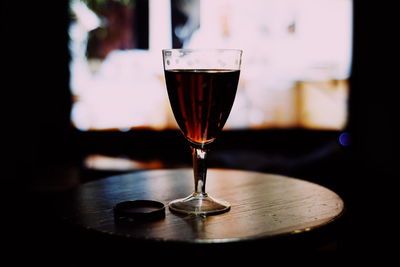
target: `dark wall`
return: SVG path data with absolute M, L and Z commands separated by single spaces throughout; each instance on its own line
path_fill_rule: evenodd
M 62 160 L 69 156 L 70 132 L 69 115 L 71 103 L 71 99 L 69 91 L 69 81 L 68 62 L 69 62 L 67 29 L 69 21 L 67 0 L 59 1 L 29 1 L 25 2 L 3 1 L 2 13 L 2 41 L 5 45 L 3 51 L 4 61 L 6 67 L 5 82 L 2 87 L 9 97 L 2 99 L 7 109 L 3 114 L 11 121 L 4 126 L 12 138 L 9 143 L 12 162 L 12 175 L 18 176 L 20 181 L 28 181 L 33 167 L 44 163 L 40 161 L 44 154 L 48 155 L 47 160 L 53 161 L 57 159 Z
M 395 144 L 395 128 L 398 121 L 397 100 L 399 69 L 393 62 L 397 62 L 399 46 L 397 41 L 398 23 L 398 10 L 393 3 L 370 1 L 354 0 L 354 37 L 353 60 L 349 109 L 350 113 L 349 130 L 352 135 L 352 145 L 347 152 L 351 163 L 346 179 L 349 180 L 347 192 L 351 197 L 348 202 L 350 231 L 347 235 L 352 236 L 349 250 L 362 251 L 367 258 L 372 255 L 366 255 L 366 250 L 374 253 L 381 251 L 389 252 L 391 248 L 390 242 L 393 224 L 387 215 L 395 208 L 396 197 L 393 191 L 398 178 L 395 156 L 396 149 Z
M 397 121 L 394 100 L 397 94 L 398 86 L 398 67 L 390 61 L 395 62 L 399 50 L 398 41 L 393 41 L 396 37 L 395 19 L 396 15 L 392 16 L 392 6 L 386 3 L 378 4 L 371 1 L 361 1 L 355 0 L 354 27 L 354 37 L 353 60 L 350 97 L 350 121 L 349 128 L 353 135 L 353 146 L 356 158 L 365 164 L 366 168 L 378 168 L 382 174 L 394 174 L 394 127 Z

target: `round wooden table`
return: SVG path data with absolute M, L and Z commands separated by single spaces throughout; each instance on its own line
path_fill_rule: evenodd
M 172 200 L 189 195 L 194 190 L 192 169 L 173 169 L 144 171 L 114 176 L 100 180 L 89 182 L 80 186 L 70 195 L 68 208 L 64 210 L 63 218 L 73 224 L 88 230 L 137 241 L 172 242 L 198 244 L 242 242 L 252 240 L 263 240 L 288 235 L 299 234 L 326 226 L 340 217 L 344 209 L 344 204 L 341 198 L 334 192 L 322 186 L 309 182 L 284 176 L 246 171 L 215 169 L 209 169 L 207 177 L 207 191 L 209 195 L 231 202 L 231 210 L 225 213 L 206 217 L 171 213 L 167 207 L 165 218 L 150 222 L 144 222 L 121 225 L 114 220 L 113 208 L 117 203 L 128 200 L 145 199 L 157 200 L 166 204 Z

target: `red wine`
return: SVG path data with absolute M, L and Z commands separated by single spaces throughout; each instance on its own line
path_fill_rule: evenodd
M 197 145 L 203 145 L 213 141 L 224 126 L 231 110 L 235 98 L 240 72 L 239 70 L 169 70 L 165 71 L 166 84 L 171 105 L 175 118 L 181 130 L 186 138 L 193 143 Z

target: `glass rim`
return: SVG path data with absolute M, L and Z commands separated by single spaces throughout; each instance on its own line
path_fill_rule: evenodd
M 238 52 L 243 53 L 243 51 L 242 49 L 220 48 L 170 48 L 168 49 L 162 49 L 162 51 L 163 53 L 169 51 L 175 51 L 194 52 L 220 52 L 224 51 L 231 52 Z

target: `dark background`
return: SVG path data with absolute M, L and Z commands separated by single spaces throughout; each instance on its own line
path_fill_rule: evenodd
M 11 225 L 6 230 L 8 247 L 18 255 L 24 255 L 41 263 L 52 262 L 48 255 L 55 254 L 59 262 L 75 253 L 69 249 L 77 244 L 63 243 L 61 230 L 48 206 L 70 189 L 89 180 L 99 179 L 115 173 L 90 171 L 83 166 L 82 160 L 87 154 L 96 153 L 142 160 L 162 160 L 166 167 L 190 166 L 190 153 L 179 131 L 142 131 L 122 133 L 110 132 L 82 133 L 73 128 L 69 120 L 71 101 L 69 89 L 69 62 L 67 29 L 69 24 L 68 0 L 54 1 L 2 2 L 1 17 L 3 78 L 1 88 L 3 95 L 3 159 L 3 174 L 1 180 L 4 212 L 2 219 Z M 339 131 L 312 131 L 301 129 L 274 129 L 259 131 L 227 131 L 215 144 L 210 157 L 210 167 L 236 168 L 285 174 L 319 183 L 337 192 L 346 202 L 346 213 L 343 219 L 339 244 L 333 251 L 354 253 L 359 250 L 365 258 L 379 251 L 389 252 L 393 246 L 395 226 L 397 194 L 393 193 L 397 176 L 395 158 L 394 126 L 398 121 L 395 110 L 395 93 L 398 88 L 398 42 L 394 40 L 398 30 L 395 11 L 393 4 L 354 0 L 354 15 L 353 66 L 350 80 L 349 121 L 346 131 L 351 134 L 352 145 L 344 147 L 338 143 Z

